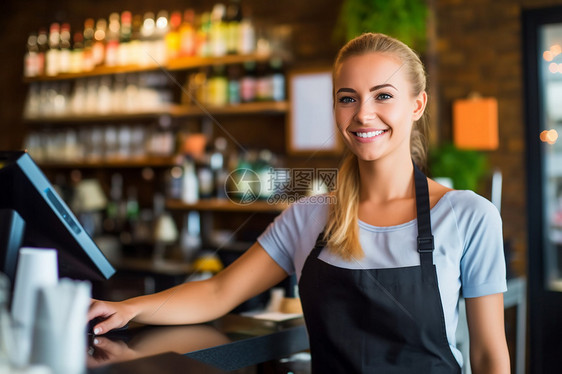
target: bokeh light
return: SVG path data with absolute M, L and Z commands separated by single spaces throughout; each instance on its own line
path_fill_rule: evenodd
M 560 45 L 558 44 L 554 44 L 556 45 L 551 46 L 550 50 L 553 56 L 554 57 L 562 52 L 562 49 Z
M 543 57 L 547 62 L 551 62 L 553 59 L 553 55 L 551 51 L 550 50 L 543 52 Z
M 540 133 L 540 140 L 543 142 L 550 144 L 555 144 L 558 138 L 558 134 L 556 130 L 555 129 L 551 129 L 549 130 L 545 130 Z
M 557 73 L 559 70 L 558 64 L 554 63 L 551 63 L 549 66 L 549 71 L 552 73 Z

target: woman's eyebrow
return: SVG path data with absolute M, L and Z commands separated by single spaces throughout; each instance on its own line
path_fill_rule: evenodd
M 348 88 L 341 88 L 335 93 L 346 92 L 355 93 L 356 91 L 354 89 Z
M 371 87 L 369 91 L 372 92 L 380 89 L 386 87 L 391 87 L 396 90 L 396 86 L 395 88 L 393 85 L 386 83 L 388 84 L 382 84 Z

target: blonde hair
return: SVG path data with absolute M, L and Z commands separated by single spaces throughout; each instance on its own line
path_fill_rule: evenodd
M 364 254 L 359 241 L 358 216 L 359 190 L 360 183 L 357 157 L 350 151 L 346 149 L 339 169 L 336 195 L 336 203 L 330 205 L 328 220 L 324 235 L 327 240 L 327 245 L 330 251 L 347 260 L 362 258 Z M 417 54 L 405 44 L 398 40 L 380 33 L 365 33 L 351 40 L 341 48 L 335 61 L 333 71 L 333 81 L 340 65 L 349 57 L 376 52 L 389 54 L 398 58 L 401 62 L 411 84 L 412 93 L 415 97 L 426 89 L 426 73 L 422 62 Z M 421 170 L 426 170 L 427 154 L 427 136 L 429 124 L 426 112 L 415 122 L 411 132 L 410 143 L 410 150 L 412 159 Z

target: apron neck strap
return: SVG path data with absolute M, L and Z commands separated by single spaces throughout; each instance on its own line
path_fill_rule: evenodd
M 431 229 L 430 210 L 430 205 L 427 178 L 419 169 L 413 161 L 414 171 L 414 176 L 416 195 L 417 224 L 418 226 L 417 248 L 420 255 L 421 270 L 433 267 L 433 260 L 434 240 Z M 314 249 L 310 255 L 317 257 L 326 244 L 326 239 L 324 236 L 324 231 L 322 231 L 317 238 Z
M 422 173 L 413 161 L 414 171 L 414 175 L 416 195 L 417 224 L 418 228 L 417 247 L 419 253 L 422 269 L 433 266 L 433 259 L 434 241 L 431 229 L 430 208 L 428 185 L 426 176 Z

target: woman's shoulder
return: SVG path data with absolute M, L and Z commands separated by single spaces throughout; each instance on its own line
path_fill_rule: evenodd
M 473 218 L 478 216 L 483 217 L 490 217 L 494 219 L 500 219 L 499 211 L 497 209 L 492 203 L 491 201 L 471 190 L 449 190 L 443 197 L 447 202 L 449 206 L 453 209 L 458 217 L 464 217 L 468 216 Z
M 326 222 L 328 211 L 330 204 L 335 203 L 335 196 L 328 194 L 315 195 L 302 197 L 295 201 L 291 202 L 281 215 L 294 221 L 299 225 L 304 224 L 311 219 L 317 221 Z

